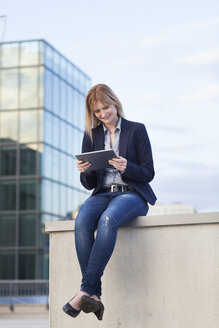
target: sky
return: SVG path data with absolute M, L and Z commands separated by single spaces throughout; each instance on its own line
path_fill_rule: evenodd
M 215 0 L 184 0 L 124 1 L 113 0 L 109 1 L 41 0 L 36 1 L 24 0 L 0 0 L 0 15 L 7 15 L 4 41 L 10 41 L 34 39 L 45 39 L 92 78 L 92 85 L 99 83 L 109 84 L 122 102 L 125 114 L 127 119 L 144 123 L 151 141 L 156 175 L 151 185 L 157 196 L 157 203 L 162 205 L 175 203 L 192 204 L 198 212 L 219 211 L 219 134 L 218 130 L 219 116 L 219 2 Z M 2 34 L 4 23 L 0 22 L 0 36 Z

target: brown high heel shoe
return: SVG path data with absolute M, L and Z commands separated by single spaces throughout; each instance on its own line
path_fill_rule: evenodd
M 81 298 L 81 310 L 86 313 L 88 313 L 93 312 L 96 316 L 98 320 L 102 320 L 103 319 L 104 307 L 103 303 L 100 301 L 98 301 L 93 298 L 89 297 L 85 295 L 84 294 Z

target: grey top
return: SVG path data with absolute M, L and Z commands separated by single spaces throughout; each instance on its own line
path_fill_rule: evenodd
M 103 187 L 108 187 L 113 184 L 126 185 L 128 185 L 122 181 L 121 176 L 119 170 L 118 170 L 114 168 L 106 168 L 104 172 Z M 120 117 L 114 133 L 114 143 L 112 144 L 112 148 L 117 156 L 119 156 L 119 144 L 121 129 L 121 117 Z M 104 124 L 103 123 L 104 134 L 105 150 L 110 149 L 111 149 L 110 144 L 110 133 L 108 129 L 106 128 Z

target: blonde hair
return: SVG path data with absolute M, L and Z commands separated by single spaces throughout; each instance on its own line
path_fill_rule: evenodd
M 92 128 L 96 128 L 100 122 L 93 113 L 94 107 L 97 101 L 100 101 L 102 104 L 107 105 L 113 105 L 116 107 L 118 116 L 124 118 L 124 115 L 121 102 L 115 94 L 107 85 L 103 84 L 97 84 L 90 89 L 87 94 L 85 102 L 86 106 L 86 121 L 85 130 L 88 134 L 92 141 Z

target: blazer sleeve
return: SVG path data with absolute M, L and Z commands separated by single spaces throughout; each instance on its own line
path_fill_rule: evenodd
M 80 180 L 82 184 L 86 189 L 90 190 L 96 187 L 97 179 L 96 172 L 94 171 L 92 171 L 88 173 L 80 173 Z M 82 153 L 92 151 L 92 142 L 89 135 L 86 133 L 84 133 L 84 135 L 82 145 Z
M 142 183 L 143 182 L 149 183 L 154 177 L 155 173 L 153 164 L 153 160 L 151 146 L 150 141 L 145 127 L 142 123 L 137 130 L 135 144 L 137 156 L 137 163 L 132 162 L 128 160 L 127 161 L 127 166 L 125 171 L 122 175 L 122 179 L 123 178 L 125 182 L 129 180 Z

